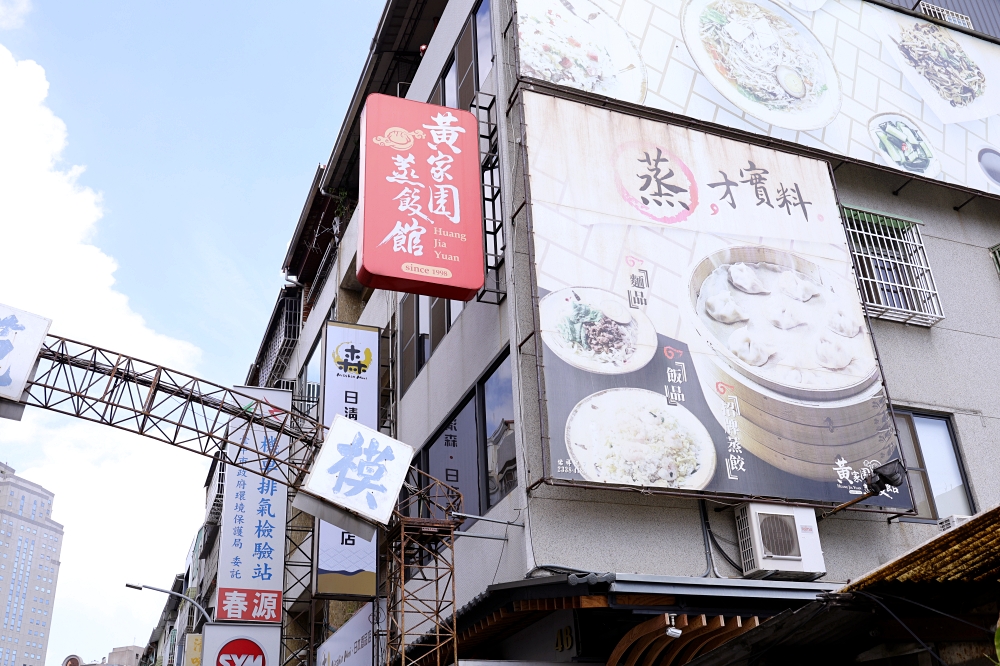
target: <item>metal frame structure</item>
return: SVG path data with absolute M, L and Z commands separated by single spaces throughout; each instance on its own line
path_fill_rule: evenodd
M 237 467 L 289 486 L 281 659 L 283 666 L 310 665 L 317 641 L 322 635 L 321 612 L 312 596 L 314 517 L 290 506 L 293 495 L 301 486 L 326 433 L 323 424 L 297 413 L 178 371 L 87 344 L 55 336 L 47 336 L 21 402 L 141 435 L 214 459 L 221 466 Z M 461 522 L 462 496 L 457 490 L 416 469 L 412 469 L 382 543 L 382 594 L 387 598 L 386 647 L 386 666 L 445 666 L 454 660 L 456 647 L 454 557 L 455 531 Z M 288 443 L 269 450 L 257 446 L 258 438 Z
M 477 301 L 500 305 L 506 297 L 506 278 L 504 268 L 505 248 L 500 181 L 499 136 L 496 118 L 496 96 L 478 91 L 469 110 L 476 116 L 478 123 L 484 227 L 485 283 L 477 295 Z
M 456 602 L 454 554 L 455 531 L 461 523 L 462 496 L 460 492 L 419 470 L 411 469 L 401 497 L 382 541 L 380 569 L 383 573 L 380 583 L 381 594 L 386 600 L 386 649 L 384 661 L 376 659 L 387 666 L 443 666 L 457 662 Z
M 289 666 L 310 664 L 313 605 L 311 594 L 304 603 L 300 598 L 304 590 L 312 592 L 312 517 L 291 507 L 291 499 L 305 477 L 326 433 L 323 425 L 298 413 L 286 411 L 252 397 L 183 373 L 104 349 L 54 336 L 46 337 L 33 378 L 28 382 L 23 403 L 145 436 L 219 461 L 220 465 L 241 468 L 291 487 L 286 533 L 286 557 L 282 633 L 282 663 Z M 269 437 L 288 444 L 271 452 L 258 450 L 257 438 Z

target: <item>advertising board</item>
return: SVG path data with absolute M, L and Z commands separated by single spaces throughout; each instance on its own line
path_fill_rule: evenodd
M 0 304 L 0 397 L 16 402 L 20 401 L 26 384 L 30 376 L 42 345 L 50 327 L 51 320 L 8 306 Z
M 517 0 L 520 75 L 743 130 L 897 169 L 902 174 L 931 178 L 1000 194 L 1000 46 L 924 19 L 858 0 Z
M 873 468 L 899 456 L 881 375 L 857 290 L 852 259 L 827 163 L 526 91 L 524 98 L 532 208 L 531 213 L 546 396 L 549 476 L 576 481 L 816 501 L 845 501 L 863 492 L 863 481 Z M 907 488 L 891 488 L 870 503 L 910 508 Z
M 244 624 L 227 623 L 225 624 L 206 624 L 203 628 L 203 637 L 202 666 L 280 666 L 280 649 L 281 627 L 276 625 Z
M 388 524 L 415 451 L 411 446 L 338 414 L 334 418 L 323 444 L 303 485 L 303 490 L 315 496 L 352 512 L 370 521 L 384 525 Z
M 371 601 L 363 606 L 316 650 L 316 666 L 369 666 L 374 663 L 373 656 L 373 642 L 376 638 L 373 631 L 374 621 L 372 616 L 374 605 Z
M 328 323 L 325 340 L 325 364 L 323 388 L 324 424 L 331 424 L 337 415 L 374 429 L 378 428 L 380 329 L 351 324 Z M 374 538 L 369 541 L 322 520 L 317 520 L 317 544 L 315 585 L 314 594 L 337 597 L 374 597 L 376 592 L 376 542 Z
M 220 522 L 218 587 L 215 617 L 217 621 L 238 621 L 281 622 L 284 575 L 285 535 L 287 504 L 287 486 L 244 469 L 228 468 L 226 472 L 223 506 Z M 291 410 L 291 391 L 237 385 L 234 390 L 284 410 Z M 243 444 L 263 452 L 278 453 L 287 443 L 266 434 L 264 429 L 254 426 Z
M 360 220 L 356 274 L 361 284 L 372 287 L 466 301 L 474 297 L 485 282 L 482 195 L 478 121 L 470 112 L 378 94 L 369 95 L 361 117 L 360 181 L 358 211 Z

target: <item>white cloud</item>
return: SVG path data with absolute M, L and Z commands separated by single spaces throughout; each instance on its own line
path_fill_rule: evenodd
M 0 0 L 0 29 L 11 29 L 23 27 L 24 18 L 30 11 L 32 7 L 31 0 Z
M 125 581 L 168 586 L 174 574 L 183 571 L 188 546 L 203 517 L 206 460 L 166 445 L 116 430 L 29 408 L 22 422 L 0 421 L 0 460 L 9 461 L 24 476 L 56 493 L 54 519 L 64 524 L 66 529 L 47 663 L 56 666 L 69 653 L 98 659 L 116 646 L 146 642 L 165 600 L 162 594 L 126 590 Z M 157 333 L 130 307 L 127 297 L 115 288 L 115 261 L 90 242 L 102 213 L 100 195 L 79 183 L 83 168 L 63 166 L 60 160 L 67 138 L 66 126 L 45 105 L 48 86 L 43 68 L 33 61 L 18 61 L 0 45 L 0 268 L 0 302 L 54 319 L 52 332 L 180 369 L 195 370 L 200 352 L 193 344 Z M 0 26 L 27 10 L 29 3 L 0 0 Z

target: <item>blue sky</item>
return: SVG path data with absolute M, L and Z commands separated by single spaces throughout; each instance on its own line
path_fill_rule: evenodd
M 0 282 L 0 302 L 53 318 L 52 332 L 188 371 L 220 384 L 243 383 L 281 283 L 280 265 L 317 164 L 327 159 L 365 58 L 383 5 L 379 2 L 295 1 L 285 3 L 93 0 L 0 0 L 0 233 L 5 276 Z M 206 462 L 198 456 L 121 432 L 29 408 L 22 422 L 0 421 L 0 458 L 56 494 L 52 517 L 66 527 L 46 666 L 57 666 L 70 652 L 97 662 L 114 647 L 147 640 L 165 600 L 158 593 L 126 591 L 125 581 L 164 586 L 181 570 L 192 539 L 204 516 Z
M 242 382 L 281 283 L 279 268 L 317 163 L 326 161 L 366 56 L 382 4 L 336 0 L 278 2 L 225 2 L 90 0 L 35 0 L 22 28 L 0 32 L 0 40 L 19 59 L 33 59 L 43 67 L 50 85 L 47 104 L 67 125 L 69 142 L 62 156 L 67 164 L 87 166 L 80 182 L 102 193 L 104 213 L 92 242 L 117 260 L 116 284 L 155 331 L 196 343 L 203 351 L 200 369 L 208 378 L 227 383 Z

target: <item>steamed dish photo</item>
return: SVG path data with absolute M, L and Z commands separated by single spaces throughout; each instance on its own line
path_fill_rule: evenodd
M 790 22 L 756 3 L 739 0 L 716 0 L 706 6 L 700 16 L 700 39 L 716 70 L 743 96 L 772 110 L 804 110 L 816 105 L 818 99 L 828 88 L 824 68 L 817 53 Z
M 869 126 L 869 130 L 876 147 L 889 164 L 910 172 L 932 176 L 936 175 L 939 167 L 929 143 L 923 133 L 914 122 L 901 116 L 893 114 L 885 114 L 872 120 Z
M 682 488 L 701 488 L 709 481 L 714 470 L 715 448 L 703 425 L 683 407 L 670 405 L 664 395 L 642 389 L 625 388 L 605 390 L 589 396 L 576 405 L 566 423 L 566 447 L 581 475 L 588 481 L 657 487 Z
M 863 323 L 860 308 L 851 302 L 850 285 L 836 280 L 826 284 L 816 276 L 787 266 L 761 261 L 718 265 L 702 282 L 697 295 L 696 312 L 705 327 L 711 332 L 715 349 L 754 376 L 794 389 L 840 390 L 869 380 L 876 367 L 873 351 L 866 335 L 862 335 Z
M 940 97 L 954 107 L 965 107 L 984 94 L 986 89 L 986 77 L 983 71 L 966 53 L 962 47 L 944 28 L 930 23 L 922 22 L 901 29 L 899 41 L 894 39 L 899 52 L 910 66 L 927 81 Z
M 656 346 L 656 333 L 647 316 L 639 310 L 630 308 L 625 300 L 610 292 L 595 288 L 575 287 L 561 290 L 545 296 L 539 304 L 544 342 L 563 360 L 581 369 L 604 374 L 617 374 L 634 371 L 644 366 L 651 359 Z
M 589 0 L 531 0 L 519 3 L 518 19 L 521 71 L 524 75 L 594 93 L 639 102 L 645 96 L 645 71 L 639 54 L 622 28 Z

